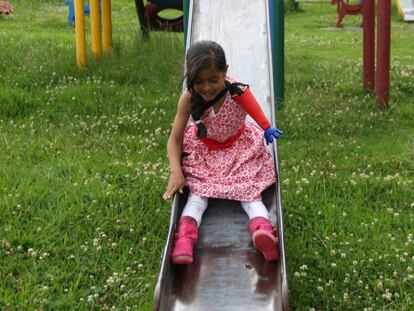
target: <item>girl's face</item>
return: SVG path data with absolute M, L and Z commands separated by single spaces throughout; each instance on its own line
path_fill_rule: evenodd
M 202 97 L 204 101 L 208 101 L 213 99 L 224 89 L 225 85 L 225 79 L 227 71 L 227 65 L 224 71 L 220 71 L 214 66 L 207 68 L 200 71 L 195 79 L 193 87 L 196 92 Z

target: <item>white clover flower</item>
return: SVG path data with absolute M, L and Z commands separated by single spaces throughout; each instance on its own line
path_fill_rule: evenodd
M 29 248 L 27 252 L 30 257 L 36 257 L 37 253 L 36 251 L 31 248 Z
M 114 284 L 115 282 L 115 281 L 114 277 L 110 276 L 107 280 L 106 283 L 110 286 Z
M 343 295 L 343 299 L 344 301 L 348 301 L 349 297 L 348 293 L 346 291 Z
M 380 278 L 380 280 L 377 280 L 377 288 L 381 290 L 383 287 L 383 282 Z
M 393 296 L 391 292 L 389 292 L 389 288 L 388 290 L 387 288 L 385 292 L 382 296 L 385 300 L 390 301 L 392 300 L 392 296 Z

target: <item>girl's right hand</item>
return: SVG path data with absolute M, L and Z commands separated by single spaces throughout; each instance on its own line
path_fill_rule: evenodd
M 162 198 L 166 200 L 169 199 L 178 191 L 183 194 L 183 189 L 185 185 L 185 182 L 184 177 L 182 172 L 172 172 L 169 178 L 169 182 L 166 190 Z

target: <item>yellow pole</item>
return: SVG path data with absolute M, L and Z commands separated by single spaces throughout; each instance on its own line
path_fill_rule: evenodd
M 95 61 L 99 61 L 102 56 L 102 38 L 100 29 L 101 25 L 100 18 L 100 1 L 98 0 L 90 0 L 90 14 L 91 34 L 91 38 L 92 52 L 94 56 Z M 75 18 L 76 20 L 76 15 Z
M 103 30 L 102 28 L 103 44 L 103 49 L 105 53 L 108 52 L 108 53 L 112 51 L 112 31 L 111 10 L 111 0 L 102 0 L 102 24 Z
M 74 4 L 75 6 L 75 26 L 76 48 L 76 52 L 77 64 L 80 69 L 84 68 L 87 64 L 86 43 L 85 25 L 84 8 L 84 0 L 75 0 Z
M 398 12 L 401 17 L 404 17 L 404 12 L 402 8 L 400 0 L 398 0 L 396 1 L 397 5 Z

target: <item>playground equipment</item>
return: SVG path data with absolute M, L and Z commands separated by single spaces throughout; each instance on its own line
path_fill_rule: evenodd
M 72 0 L 68 0 L 63 3 L 68 6 L 68 25 L 70 26 L 74 26 L 75 24 L 75 13 L 74 4 Z M 85 4 L 84 7 L 84 14 L 85 16 L 89 16 L 90 14 L 89 4 Z
M 0 0 L 0 14 L 4 14 L 3 13 L 7 15 L 13 12 L 13 9 L 11 5 L 6 2 L 2 0 Z
M 183 11 L 183 0 L 152 0 L 150 3 L 148 0 L 146 5 L 144 5 L 144 0 L 135 0 L 136 9 L 138 18 L 139 19 L 142 36 L 146 39 L 149 37 L 150 30 L 161 31 L 174 31 L 179 32 L 183 31 L 183 15 L 170 19 L 160 16 L 161 12 L 167 9 L 172 9 L 180 11 Z
M 111 0 L 102 0 L 100 5 L 100 0 L 90 0 L 90 17 L 91 43 L 92 51 L 95 61 L 99 61 L 101 59 L 103 52 L 108 53 L 112 51 L 112 33 L 111 10 Z M 84 68 L 87 64 L 86 41 L 85 23 L 84 0 L 75 0 L 74 4 L 75 18 L 76 48 L 76 52 L 77 64 L 79 68 Z M 102 33 L 101 30 L 101 24 L 102 26 Z
M 390 72 L 390 56 L 391 22 L 391 0 L 378 0 L 377 11 L 377 43 L 375 40 L 375 0 L 365 0 L 359 4 L 349 4 L 342 0 L 332 0 L 331 4 L 338 4 L 338 18 L 336 23 L 336 27 L 340 27 L 341 22 L 346 14 L 357 14 L 362 13 L 363 19 L 362 27 L 363 29 L 363 88 L 367 91 L 376 91 L 376 95 L 377 107 L 381 109 L 388 107 L 389 97 L 389 88 L 390 84 L 389 80 Z M 377 57 L 375 65 L 375 43 L 377 44 Z
M 352 4 L 348 3 L 343 0 L 331 0 L 331 4 L 336 4 L 337 6 L 337 11 L 338 15 L 336 23 L 336 27 L 341 27 L 341 24 L 343 20 L 346 15 L 355 15 L 362 14 L 362 12 L 363 2 L 356 4 Z
M 390 55 L 391 33 L 391 0 L 379 0 L 377 6 L 377 50 L 376 69 L 375 66 L 375 0 L 364 0 L 362 9 L 363 15 L 363 74 L 364 78 L 363 82 L 363 86 L 366 91 L 376 91 L 376 96 L 377 108 L 382 109 L 388 107 L 389 98 L 390 76 Z
M 404 21 L 410 22 L 408 21 L 414 21 L 414 0 L 397 0 L 397 5 L 399 13 L 399 15 L 403 17 Z
M 276 174 L 278 178 L 277 183 L 263 192 L 263 200 L 279 233 L 280 260 L 275 262 L 266 262 L 260 253 L 253 248 L 247 228 L 248 219 L 237 201 L 211 199 L 199 230 L 199 240 L 195 252 L 193 264 L 184 266 L 173 266 L 170 257 L 175 233 L 182 210 L 186 202 L 188 193 L 175 195 L 171 212 L 167 241 L 163 253 L 159 275 L 154 295 L 154 310 L 289 310 L 288 291 L 284 243 L 283 217 L 277 141 L 271 147 Z M 217 41 L 225 49 L 229 65 L 229 75 L 249 84 L 268 118 L 275 127 L 275 103 L 283 97 L 283 78 L 283 66 L 284 18 L 283 1 L 259 0 L 191 0 L 184 2 L 185 37 L 186 49 L 194 42 L 204 39 Z

